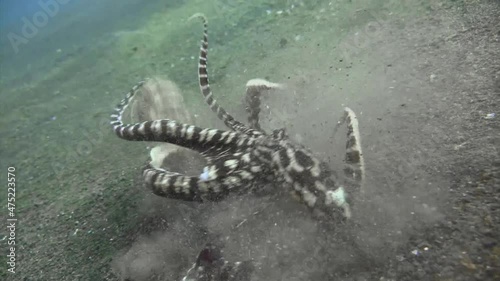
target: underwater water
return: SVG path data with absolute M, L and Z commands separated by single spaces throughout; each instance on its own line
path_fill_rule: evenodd
M 361 0 L 339 1 L 259 0 L 249 1 L 207 0 L 32 0 L 26 1 L 0 0 L 0 116 L 1 220 L 2 265 L 0 280 L 181 280 L 207 242 L 222 241 L 224 258 L 229 261 L 252 261 L 254 268 L 248 280 L 497 280 L 500 276 L 499 211 L 499 154 L 500 40 L 500 3 L 496 1 L 455 0 L 383 1 Z M 156 196 L 143 186 L 141 172 L 153 151 L 171 156 L 163 164 L 164 169 L 206 177 L 205 162 L 199 155 L 157 143 L 131 142 L 117 138 L 110 124 L 110 113 L 132 87 L 148 76 L 157 80 L 125 113 L 126 123 L 170 118 L 205 128 L 228 130 L 206 104 L 199 90 L 197 65 L 203 26 L 200 20 L 188 20 L 194 13 L 203 13 L 208 20 L 208 72 L 214 97 L 236 119 L 246 124 L 245 84 L 251 79 L 262 78 L 284 86 L 262 94 L 260 123 L 266 132 L 285 127 L 291 141 L 308 147 L 320 159 L 328 163 L 337 178 L 343 178 L 347 129 L 333 130 L 347 105 L 357 114 L 366 170 L 364 192 L 353 198 L 353 219 L 327 227 L 313 217 L 305 205 L 288 196 L 287 187 L 275 184 L 264 194 L 248 193 L 233 195 L 219 202 L 189 202 Z

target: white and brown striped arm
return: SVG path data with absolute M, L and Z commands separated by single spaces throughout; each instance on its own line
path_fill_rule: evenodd
M 361 137 L 359 129 L 359 124 L 357 116 L 353 110 L 345 106 L 343 115 L 334 129 L 334 134 L 342 124 L 347 124 L 347 133 L 346 150 L 344 167 L 343 171 L 346 178 L 345 184 L 349 187 L 348 190 L 355 191 L 361 193 L 364 191 L 365 185 L 365 165 L 361 142 Z
M 255 139 L 247 135 L 231 131 L 223 131 L 215 129 L 205 129 L 167 119 L 151 121 L 133 124 L 124 124 L 122 120 L 124 112 L 133 98 L 138 88 L 142 86 L 144 82 L 140 82 L 132 88 L 117 106 L 111 117 L 111 124 L 116 135 L 123 139 L 131 141 L 145 141 L 166 142 L 194 150 L 202 154 L 207 160 L 210 166 L 206 167 L 207 172 L 202 173 L 199 177 L 183 175 L 155 168 L 149 165 L 145 168 L 143 175 L 147 187 L 151 189 L 157 195 L 170 198 L 175 198 L 192 201 L 213 200 L 219 200 L 225 197 L 231 191 L 237 191 L 243 188 L 250 187 L 254 179 L 253 170 L 261 168 L 253 163 L 251 153 L 241 153 L 254 145 Z
M 214 113 L 216 113 L 219 119 L 224 122 L 226 126 L 235 131 L 256 137 L 257 136 L 263 135 L 263 133 L 257 130 L 253 129 L 238 121 L 221 106 L 216 101 L 210 87 L 207 68 L 208 46 L 208 30 L 206 17 L 202 13 L 197 13 L 188 19 L 199 18 L 203 21 L 203 37 L 201 43 L 198 67 L 199 86 L 202 94 L 206 102 Z
M 245 97 L 246 105 L 246 110 L 248 114 L 248 121 L 250 128 L 261 131 L 263 131 L 259 123 L 259 117 L 261 101 L 261 96 L 262 92 L 266 90 L 277 89 L 283 89 L 283 86 L 281 84 L 273 83 L 263 79 L 252 79 L 247 82 L 246 87 L 246 93 Z
M 145 141 L 166 142 L 188 148 L 202 153 L 209 149 L 220 145 L 244 147 L 253 145 L 254 139 L 235 132 L 225 131 L 214 129 L 202 128 L 192 125 L 181 123 L 174 120 L 167 119 L 148 121 L 132 124 L 123 124 L 123 113 L 128 106 L 138 88 L 142 86 L 145 82 L 140 82 L 132 88 L 117 106 L 114 112 L 111 116 L 111 124 L 116 135 L 123 139 L 131 141 Z

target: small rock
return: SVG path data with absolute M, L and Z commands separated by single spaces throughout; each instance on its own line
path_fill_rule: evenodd
M 494 113 L 488 113 L 484 118 L 484 119 L 489 120 L 491 120 L 495 118 L 496 116 L 496 114 Z
M 485 248 L 490 248 L 488 249 L 495 247 L 497 245 L 497 241 L 495 239 L 488 237 L 484 239 L 483 239 L 482 243 Z
M 286 47 L 286 46 L 288 42 L 285 38 L 281 38 L 281 40 L 279 42 L 279 47 L 282 48 Z
M 430 82 L 434 82 L 437 77 L 437 75 L 433 74 L 431 74 L 430 77 Z

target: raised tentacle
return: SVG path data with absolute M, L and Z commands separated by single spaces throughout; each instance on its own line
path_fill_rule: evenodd
M 359 190 L 359 192 L 364 192 L 365 170 L 365 166 L 361 143 L 361 136 L 359 130 L 359 125 L 357 117 L 353 110 L 345 106 L 343 119 L 347 124 L 347 136 L 346 149 L 344 173 L 346 175 L 348 182 L 347 182 L 350 186 Z
M 231 115 L 222 107 L 218 104 L 214 97 L 209 84 L 207 68 L 208 40 L 208 36 L 207 19 L 202 13 L 198 13 L 190 17 L 190 19 L 197 18 L 202 19 L 204 28 L 203 33 L 203 38 L 201 42 L 198 69 L 199 85 L 201 92 L 204 97 L 205 101 L 209 106 L 213 112 L 217 114 L 218 118 L 225 123 L 225 125 L 235 131 L 246 134 L 252 136 L 259 136 L 264 134 L 257 130 L 248 127 L 242 123 L 238 121 Z
M 248 114 L 248 121 L 250 128 L 261 131 L 263 131 L 259 124 L 259 120 L 260 106 L 261 102 L 260 100 L 262 91 L 266 90 L 275 89 L 282 89 L 283 87 L 281 84 L 273 83 L 263 79 L 252 79 L 247 82 L 246 87 L 246 94 L 245 98 L 246 102 L 246 110 Z

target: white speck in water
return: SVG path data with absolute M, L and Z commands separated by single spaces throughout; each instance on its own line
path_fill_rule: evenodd
M 276 12 L 277 15 L 281 15 L 283 12 L 284 11 L 280 10 Z

